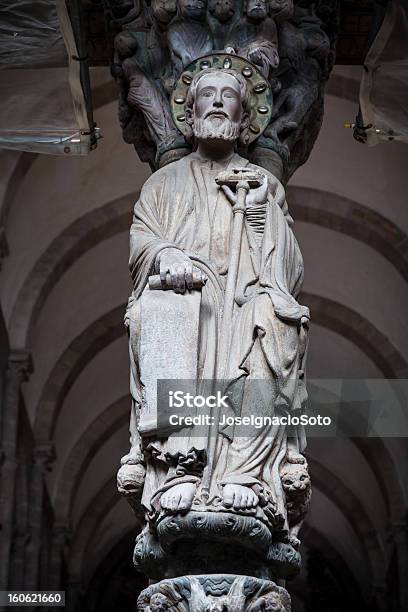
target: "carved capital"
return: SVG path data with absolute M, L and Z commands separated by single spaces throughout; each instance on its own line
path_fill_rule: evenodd
M 115 50 L 112 71 L 119 83 L 119 119 L 125 142 L 134 145 L 142 161 L 148 161 L 154 170 L 189 153 L 191 137 L 186 135 L 187 117 L 182 108 L 187 95 L 176 95 L 174 109 L 170 103 L 170 93 L 180 79 L 189 85 L 192 80 L 191 70 L 210 68 L 209 55 L 225 50 L 229 54 L 228 67 L 234 56 L 242 58 L 249 65 L 239 71 L 247 81 L 255 71 L 269 84 L 273 109 L 272 115 L 264 104 L 257 105 L 256 119 L 242 131 L 242 145 L 257 164 L 280 174 L 285 182 L 308 157 L 318 134 L 322 120 L 324 87 L 334 62 L 338 0 L 319 2 L 266 2 L 198 1 L 170 0 L 162 2 L 139 0 L 136 13 L 133 3 L 106 0 L 107 16 Z M 267 127 L 261 123 L 267 115 Z M 254 136 L 256 142 L 249 146 Z
M 397 543 L 406 544 L 408 540 L 408 525 L 407 521 L 401 520 L 403 521 L 394 521 L 390 526 L 388 534 L 391 539 Z
M 7 370 L 7 374 L 8 384 L 19 387 L 21 383 L 27 381 L 30 375 L 33 371 L 33 364 L 31 354 L 30 352 L 25 350 L 17 349 L 10 351 Z
M 4 402 L 4 413 L 3 450 L 9 455 L 8 459 L 12 461 L 15 448 L 17 430 L 18 410 L 21 384 L 28 379 L 29 375 L 33 370 L 31 356 L 29 352 L 22 350 L 12 350 L 9 355 L 6 373 L 6 380 Z M 8 449 L 8 454 L 6 451 L 6 446 Z
M 72 530 L 68 524 L 64 522 L 59 523 L 57 522 L 53 527 L 52 533 L 54 544 L 57 549 L 61 550 L 68 545 L 72 536 Z
M 13 541 L 15 546 L 25 546 L 30 543 L 31 539 L 31 533 L 25 528 L 17 527 L 13 532 Z
M 53 442 L 46 442 L 48 443 L 43 443 L 36 446 L 33 453 L 34 463 L 41 473 L 48 472 L 52 470 L 52 465 L 56 458 L 55 448 Z

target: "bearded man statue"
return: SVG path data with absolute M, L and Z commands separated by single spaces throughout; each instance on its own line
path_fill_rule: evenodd
M 281 423 L 262 427 L 247 436 L 215 423 L 216 437 L 211 463 L 209 456 L 209 438 L 192 427 L 165 435 L 157 429 L 157 411 L 161 410 L 155 393 L 158 379 L 192 379 L 198 383 L 219 377 L 220 333 L 226 284 L 233 250 L 232 233 L 237 194 L 232 187 L 215 181 L 223 171 L 254 172 L 261 177 L 258 185 L 246 194 L 246 211 L 240 245 L 234 303 L 223 378 L 240 389 L 240 404 L 232 409 L 243 417 L 254 412 L 278 416 L 301 414 L 306 400 L 304 369 L 309 311 L 295 300 L 303 279 L 303 264 L 282 186 L 278 179 L 263 169 L 250 163 L 235 151 L 239 142 L 247 142 L 251 108 L 251 90 L 241 73 L 227 68 L 209 68 L 196 73 L 190 85 L 185 103 L 185 121 L 193 136 L 196 151 L 156 171 L 145 183 L 135 206 L 130 236 L 130 269 L 134 287 L 126 317 L 129 333 L 132 399 L 131 450 L 123 459 L 118 475 L 119 488 L 145 515 L 148 524 L 135 549 L 136 560 L 143 566 L 150 546 L 163 547 L 179 539 L 233 541 L 234 535 L 244 544 L 266 546 L 265 559 L 272 560 L 270 548 L 278 543 L 292 548 L 281 473 L 288 463 L 300 463 L 307 469 L 303 455 L 304 437 L 301 428 L 290 431 Z M 269 392 L 253 395 L 249 384 L 263 380 Z M 150 280 L 156 275 L 159 280 L 159 291 Z

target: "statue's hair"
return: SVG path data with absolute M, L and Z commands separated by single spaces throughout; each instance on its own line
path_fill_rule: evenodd
M 242 105 L 244 112 L 249 112 L 249 90 L 245 79 L 237 72 L 231 69 L 223 68 L 216 68 L 212 67 L 212 68 L 205 69 L 195 75 L 189 88 L 186 101 L 185 109 L 191 112 L 193 107 L 197 88 L 199 82 L 205 75 L 212 74 L 228 74 L 234 77 L 240 85 Z

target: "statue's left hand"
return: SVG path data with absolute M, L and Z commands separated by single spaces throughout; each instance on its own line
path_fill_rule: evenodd
M 255 188 L 251 188 L 247 194 L 246 199 L 246 207 L 251 207 L 258 206 L 265 203 L 267 199 L 268 189 L 268 181 L 267 177 L 263 173 L 263 181 L 260 186 Z M 222 185 L 221 188 L 225 195 L 232 205 L 236 204 L 237 195 L 231 188 L 226 185 Z

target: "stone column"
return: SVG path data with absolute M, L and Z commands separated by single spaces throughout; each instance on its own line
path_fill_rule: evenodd
M 50 470 L 55 457 L 55 452 L 53 443 L 49 442 L 44 444 L 36 446 L 33 455 L 33 466 L 30 485 L 30 507 L 29 522 L 30 539 L 27 549 L 26 560 L 26 568 L 24 586 L 26 590 L 36 590 L 39 585 L 39 574 L 41 546 L 41 541 L 43 517 L 43 506 L 45 487 L 45 473 Z
M 55 523 L 53 530 L 53 537 L 50 563 L 49 582 L 49 588 L 52 590 L 58 590 L 61 588 L 63 567 L 64 562 L 65 550 L 70 537 L 71 531 L 68 525 L 64 523 Z
M 133 289 L 125 318 L 129 331 L 132 394 L 131 447 L 118 472 L 118 489 L 129 501 L 139 521 L 146 508 L 146 525 L 136 540 L 134 565 L 155 582 L 139 595 L 138 611 L 158 610 L 223 610 L 231 612 L 290 611 L 290 596 L 278 583 L 298 573 L 301 564 L 299 532 L 310 502 L 311 484 L 304 455 L 304 431 L 266 422 L 263 431 L 246 433 L 219 418 L 249 415 L 263 406 L 268 417 L 304 410 L 306 401 L 305 370 L 309 310 L 296 301 L 304 265 L 290 225 L 283 186 L 311 152 L 323 115 L 323 89 L 333 62 L 338 3 L 334 0 L 302 6 L 292 0 L 232 2 L 196 1 L 126 3 L 106 0 L 108 30 L 115 34 L 113 72 L 120 86 L 119 116 L 124 138 L 157 172 L 146 184 L 132 224 L 130 261 Z M 189 391 L 201 390 L 206 375 L 211 379 L 211 396 L 219 380 L 221 396 L 233 389 L 229 405 L 218 406 L 203 418 L 204 431 L 192 428 L 185 437 L 158 423 L 157 415 L 167 407 L 157 391 L 158 380 L 193 381 Z M 252 383 L 259 379 L 273 384 L 258 394 Z M 205 353 L 202 371 L 198 364 Z
M 379 612 L 389 612 L 389 602 L 387 598 L 387 588 L 385 580 L 376 580 L 373 585 L 373 597 L 376 607 Z
M 1 271 L 2 264 L 2 260 L 6 257 L 8 256 L 9 252 L 6 237 L 5 229 L 3 225 L 0 225 L 0 269 Z
M 2 526 L 0 533 L 0 590 L 6 590 L 8 585 L 9 571 L 10 551 L 14 520 L 13 513 L 15 498 L 15 484 L 17 461 L 16 453 L 17 449 L 18 424 L 21 384 L 27 379 L 32 370 L 31 355 L 25 351 L 11 351 L 6 376 L 6 381 L 4 394 L 2 443 L 3 463 L 1 469 L 0 498 L 0 522 Z
M 403 612 L 404 610 L 408 610 L 408 585 L 407 581 L 408 573 L 408 526 L 406 521 L 402 520 L 393 524 L 392 531 L 393 540 L 394 540 L 397 552 L 399 583 L 399 608 L 398 612 Z
M 66 612 L 75 612 L 80 610 L 80 602 L 82 594 L 82 584 L 80 576 L 75 575 L 71 575 L 68 579 L 67 583 L 66 598 Z
M 11 546 L 10 563 L 10 570 L 9 589 L 21 589 L 24 583 L 24 579 L 26 564 L 26 552 L 30 537 L 27 529 L 22 526 L 17 529 L 18 530 L 13 529 L 13 534 Z

